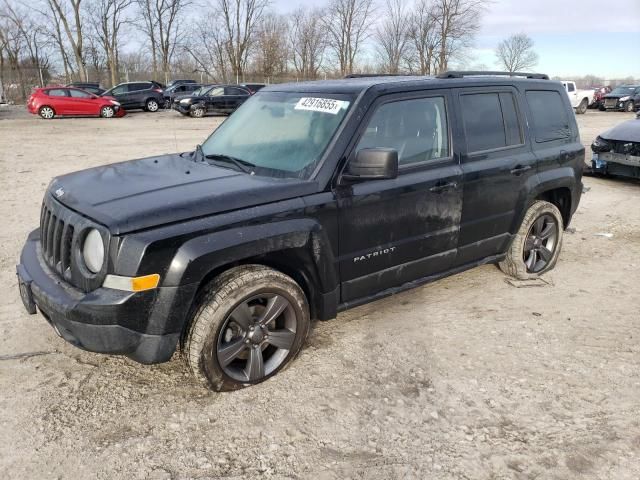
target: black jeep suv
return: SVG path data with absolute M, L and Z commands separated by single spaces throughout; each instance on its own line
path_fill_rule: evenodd
M 584 152 L 571 106 L 561 84 L 539 75 L 497 77 L 451 72 L 441 77 L 373 77 L 269 86 L 252 96 L 194 152 L 153 157 L 94 168 L 58 177 L 46 189 L 39 227 L 28 236 L 17 270 L 21 295 L 29 313 L 39 311 L 65 340 L 90 351 L 125 355 L 144 364 L 168 361 L 178 346 L 196 378 L 213 390 L 230 390 L 261 382 L 282 369 L 303 347 L 312 319 L 332 319 L 339 311 L 485 263 L 496 263 L 508 274 L 523 279 L 536 277 L 555 267 L 565 230 L 579 203 Z

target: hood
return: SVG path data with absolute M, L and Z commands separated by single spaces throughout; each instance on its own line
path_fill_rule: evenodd
M 622 123 L 600 134 L 600 137 L 607 140 L 630 142 L 640 142 L 640 118 L 636 118 Z
M 191 160 L 190 154 L 174 154 L 123 162 L 84 170 L 55 178 L 49 186 L 49 193 L 58 201 L 72 209 L 106 226 L 114 235 L 218 213 L 302 196 L 317 191 L 316 182 L 306 180 L 273 178 L 252 175 Z

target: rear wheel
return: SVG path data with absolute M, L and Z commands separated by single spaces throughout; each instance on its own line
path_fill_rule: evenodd
M 561 250 L 563 234 L 563 220 L 560 212 L 556 206 L 546 201 L 535 201 L 527 211 L 520 228 L 513 241 L 505 259 L 498 265 L 504 273 L 519 279 L 527 279 L 536 278 L 554 268 Z
M 159 109 L 159 105 L 157 101 L 154 99 L 148 99 L 145 105 L 145 110 L 149 111 L 150 112 L 155 112 Z
M 586 113 L 588 106 L 588 101 L 586 98 L 582 100 L 576 110 L 577 115 L 578 114 L 582 114 Z
M 44 119 L 50 119 L 54 118 L 55 114 L 55 112 L 53 108 L 49 106 L 42 106 L 39 110 L 39 115 Z
M 100 112 L 100 116 L 103 118 L 110 118 L 114 117 L 115 113 L 114 108 L 109 106 L 105 106 L 101 108 Z
M 212 390 L 221 391 L 234 390 L 262 382 L 286 367 L 301 349 L 308 334 L 310 325 L 309 310 L 305 295 L 299 285 L 291 278 L 275 270 L 260 265 L 249 265 L 234 268 L 220 275 L 199 294 L 189 329 L 182 342 L 182 351 L 188 366 L 198 381 Z

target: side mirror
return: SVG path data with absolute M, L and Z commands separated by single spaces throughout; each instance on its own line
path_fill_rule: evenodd
M 342 177 L 347 180 L 354 181 L 360 180 L 393 179 L 398 177 L 398 153 L 395 149 L 387 148 L 369 148 L 360 150 L 356 153 L 355 157 L 351 159 L 347 165 Z

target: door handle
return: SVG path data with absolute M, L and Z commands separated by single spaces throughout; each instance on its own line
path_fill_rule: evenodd
M 517 176 L 521 175 L 532 168 L 530 165 L 517 165 L 516 167 L 511 170 L 510 169 L 510 173 Z
M 430 192 L 437 193 L 441 193 L 451 189 L 453 189 L 457 187 L 457 183 L 455 182 L 450 182 L 448 183 L 439 183 L 429 189 Z

